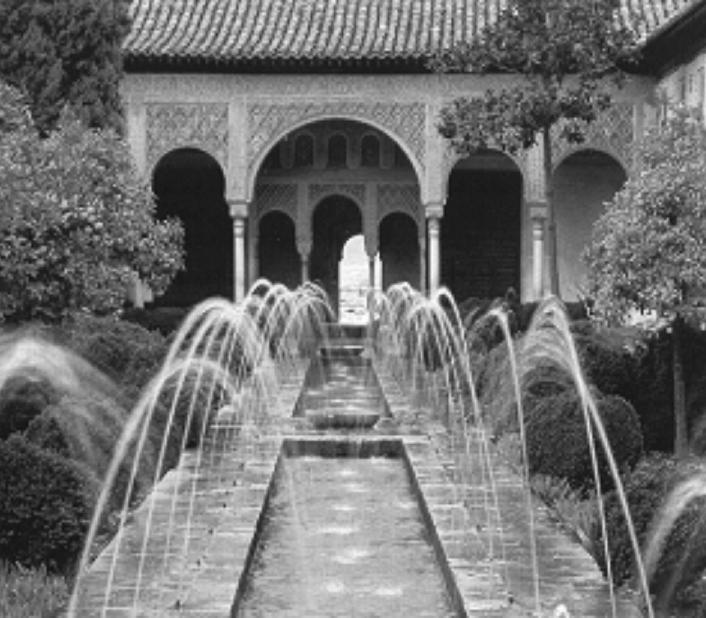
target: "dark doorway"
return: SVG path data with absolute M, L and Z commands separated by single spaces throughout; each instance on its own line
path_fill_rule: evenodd
M 296 248 L 295 225 L 289 216 L 279 211 L 272 211 L 263 216 L 259 223 L 258 255 L 260 276 L 268 279 L 273 282 L 281 283 L 292 289 L 298 286 L 301 281 L 301 260 Z
M 164 295 L 156 299 L 155 304 L 166 306 L 190 306 L 212 296 L 233 297 L 232 242 L 232 225 L 224 195 L 224 176 L 218 163 L 209 155 L 197 149 L 180 149 L 165 155 L 155 168 L 152 185 L 156 200 L 158 217 L 176 216 L 182 221 L 185 231 L 186 269 L 179 273 Z
M 343 246 L 348 239 L 362 232 L 362 219 L 360 210 L 352 200 L 343 196 L 335 195 L 324 199 L 315 208 L 313 218 L 313 245 L 310 260 L 310 279 L 322 285 L 329 296 L 332 307 L 338 307 L 339 301 L 339 263 L 342 257 Z
M 403 213 L 394 213 L 385 217 L 380 224 L 379 233 L 380 256 L 382 263 L 382 288 L 386 289 L 393 284 L 406 281 L 418 289 L 420 285 L 420 268 L 418 230 L 415 221 L 409 216 Z
M 441 227 L 441 283 L 448 286 L 459 302 L 471 297 L 492 298 L 503 296 L 510 287 L 520 293 L 520 267 L 522 180 L 520 173 L 509 158 L 499 153 L 489 153 L 484 155 L 472 156 L 457 164 L 450 176 L 448 195 Z

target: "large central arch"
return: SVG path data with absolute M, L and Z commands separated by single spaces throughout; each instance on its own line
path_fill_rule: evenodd
M 349 119 L 319 121 L 296 128 L 276 143 L 262 159 L 249 213 L 250 254 L 257 257 L 250 271 L 251 281 L 259 275 L 287 283 L 292 279 L 292 264 L 297 263 L 300 270 L 299 281 L 310 279 L 321 282 L 336 306 L 338 302 L 338 265 L 343 244 L 354 235 L 362 233 L 369 274 L 368 287 L 380 287 L 383 276 L 386 284 L 404 279 L 416 286 L 420 283 L 420 231 L 425 223 L 417 172 L 402 146 L 376 127 Z M 373 266 L 377 254 L 383 249 L 389 264 L 382 266 L 382 276 Z M 401 229 L 389 232 L 389 220 L 402 220 Z M 409 247 L 415 248 L 408 260 L 398 253 Z M 279 247 L 286 247 L 287 257 L 281 257 Z M 274 212 L 281 213 L 285 218 L 273 216 Z

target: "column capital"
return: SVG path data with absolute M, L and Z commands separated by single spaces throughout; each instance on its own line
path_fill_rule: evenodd
M 547 219 L 549 214 L 549 204 L 545 201 L 527 201 L 526 203 L 529 213 L 530 219 L 534 220 L 538 220 Z
M 440 229 L 440 217 L 428 217 L 428 230 L 430 235 L 434 235 L 438 236 Z
M 444 211 L 444 202 L 431 202 L 424 205 L 424 214 L 427 219 L 438 219 L 443 217 Z
M 298 253 L 302 256 L 309 256 L 311 252 L 312 246 L 312 240 L 307 237 L 296 237 L 296 245 Z
M 226 199 L 227 203 L 229 207 L 229 212 L 230 216 L 234 219 L 245 219 L 248 215 L 249 202 L 245 200 L 235 199 Z
M 245 222 L 244 218 L 237 216 L 233 218 L 233 227 L 234 233 L 236 237 L 243 237 L 245 232 Z

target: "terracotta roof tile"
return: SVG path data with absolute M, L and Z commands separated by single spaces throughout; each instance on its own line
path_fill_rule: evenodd
M 252 62 L 275 62 L 289 60 L 303 62 L 353 62 L 418 61 L 455 42 L 470 40 L 496 15 L 505 0 L 132 0 L 133 26 L 125 42 L 127 61 L 144 60 L 172 61 L 207 60 L 230 65 Z M 690 6 L 704 0 L 623 0 L 621 16 L 626 22 L 637 23 L 642 36 L 648 37 Z

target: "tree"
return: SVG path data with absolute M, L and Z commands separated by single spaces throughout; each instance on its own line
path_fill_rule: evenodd
M 158 293 L 162 292 L 183 264 L 182 253 L 183 230 L 175 220 L 159 222 L 154 219 L 154 206 L 150 191 L 140 180 L 125 142 L 114 131 L 88 129 L 75 117 L 65 113 L 56 129 L 41 139 L 33 127 L 27 106 L 22 106 L 18 92 L 0 82 L 0 319 L 20 320 L 33 318 L 60 319 L 69 311 L 85 309 L 101 313 L 113 312 L 122 305 L 128 285 L 137 274 Z
M 590 270 L 589 283 L 597 314 L 607 321 L 623 321 L 630 312 L 648 310 L 665 319 L 672 329 L 672 366 L 674 381 L 675 453 L 683 456 L 688 449 L 688 437 L 682 353 L 682 331 L 684 322 L 696 316 L 696 295 L 703 292 L 706 285 L 706 138 L 706 130 L 697 115 L 682 106 L 672 111 L 662 125 L 648 131 L 639 149 L 636 171 L 606 207 L 606 211 L 596 223 L 587 257 Z
M 1 0 L 0 5 L 0 77 L 17 87 L 28 97 L 33 117 L 39 130 L 44 133 L 55 127 L 63 108 L 68 104 L 72 105 L 86 125 L 92 127 L 109 127 L 119 131 L 122 127 L 121 107 L 118 87 L 122 73 L 121 44 L 129 29 L 128 0 Z
M 514 74 L 524 78 L 499 89 L 488 89 L 483 96 L 460 97 L 442 110 L 439 130 L 458 153 L 465 154 L 495 146 L 512 153 L 533 147 L 541 139 L 546 184 L 547 222 L 550 292 L 559 293 L 555 218 L 552 200 L 552 130 L 558 128 L 560 137 L 572 143 L 581 143 L 585 138 L 585 126 L 611 105 L 611 90 L 623 81 L 623 71 L 636 57 L 636 40 L 633 30 L 618 23 L 619 0 L 508 0 L 506 8 L 471 43 L 459 45 L 437 57 L 431 66 L 444 72 Z

